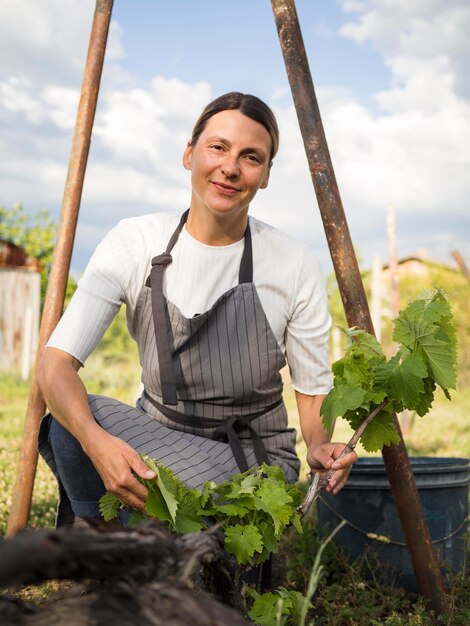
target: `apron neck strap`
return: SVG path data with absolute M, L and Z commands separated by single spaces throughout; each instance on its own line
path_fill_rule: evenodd
M 187 220 L 189 212 L 188 208 L 182 215 L 179 223 L 177 227 L 171 237 L 167 245 L 166 254 L 170 254 L 173 248 L 176 243 L 181 232 Z
M 239 284 L 246 283 L 253 283 L 253 269 L 252 246 L 251 233 L 249 223 L 249 219 L 244 236 L 244 248 L 240 265 L 239 274 Z

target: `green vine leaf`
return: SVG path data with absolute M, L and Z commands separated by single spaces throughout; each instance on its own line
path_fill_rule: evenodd
M 424 361 L 418 354 L 412 353 L 402 358 L 400 352 L 389 361 L 378 366 L 375 375 L 375 384 L 384 389 L 389 400 L 392 401 L 402 402 L 408 409 L 414 410 L 425 390 L 424 381 L 428 374 L 428 370 Z
M 323 422 L 325 429 L 329 431 L 333 428 L 334 422 L 337 417 L 342 417 L 348 411 L 354 411 L 362 405 L 366 394 L 365 390 L 358 386 L 352 387 L 346 383 L 338 382 L 326 397 L 323 402 L 321 411 L 323 418 Z
M 179 506 L 177 494 L 180 481 L 178 481 L 171 471 L 163 466 L 154 464 L 156 465 L 151 468 L 158 473 L 155 478 L 151 480 L 142 480 L 143 484 L 150 490 L 147 499 L 145 507 L 148 514 L 158 519 L 170 522 L 173 527 L 176 527 L 176 514 Z M 148 464 L 148 459 L 144 459 Z
M 362 445 L 367 452 L 375 452 L 381 450 L 384 445 L 399 444 L 400 440 L 397 430 L 391 419 L 391 416 L 385 411 L 381 411 L 366 428 L 361 438 Z
M 421 347 L 429 362 L 435 382 L 444 390 L 456 388 L 456 373 L 455 366 L 452 362 L 449 347 L 449 343 L 438 339 L 434 336 L 425 337 L 421 342 Z
M 141 512 L 136 510 L 133 510 L 129 518 L 128 523 L 129 526 L 135 526 L 142 522 L 146 520 L 148 520 L 148 516 Z
M 254 602 L 248 613 L 251 620 L 260 626 L 276 626 L 279 622 L 277 618 L 280 606 L 281 603 L 281 616 L 287 608 L 283 600 L 278 594 L 269 592 L 262 595 L 251 589 L 247 589 L 247 593 L 254 598 Z
M 116 518 L 118 514 L 118 511 L 121 506 L 121 501 L 114 495 L 108 492 L 100 499 L 99 506 L 99 510 L 105 521 L 110 521 Z
M 179 507 L 176 514 L 175 527 L 176 531 L 183 534 L 194 532 L 199 532 L 204 526 L 201 516 L 204 513 L 200 506 L 201 496 L 198 491 L 179 487 L 178 494 L 178 501 Z
M 444 390 L 456 388 L 456 335 L 450 306 L 442 291 L 437 290 L 433 292 L 425 291 L 421 297 L 408 305 L 395 321 L 395 329 L 393 335 L 393 339 L 405 345 L 409 350 L 421 353 L 424 357 L 430 369 L 430 376 Z
M 263 483 L 258 489 L 256 494 L 255 505 L 256 509 L 268 513 L 274 523 L 275 536 L 279 537 L 284 528 L 288 525 L 292 516 L 292 498 L 281 485 Z
M 263 544 L 261 535 L 255 524 L 242 525 L 238 524 L 230 527 L 225 530 L 225 547 L 227 551 L 235 556 L 240 564 L 253 564 L 253 556 L 255 552 L 261 553 L 263 550 Z

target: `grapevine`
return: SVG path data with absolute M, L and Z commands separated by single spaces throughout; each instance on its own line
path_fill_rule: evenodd
M 360 329 L 345 330 L 349 343 L 345 355 L 333 365 L 334 386 L 323 402 L 321 410 L 324 425 L 327 430 L 332 429 L 336 418 L 342 417 L 349 422 L 355 433 L 340 456 L 344 456 L 355 448 L 359 440 L 366 451 L 373 452 L 390 445 L 399 443 L 399 436 L 391 415 L 408 409 L 423 417 L 433 404 L 435 390 L 438 385 L 450 401 L 450 389 L 456 389 L 456 335 L 451 308 L 442 290 L 427 290 L 405 308 L 394 321 L 393 340 L 399 344 L 396 354 L 388 361 L 381 346 L 374 336 Z M 330 472 L 316 475 L 299 510 L 300 516 L 304 514 L 326 485 L 334 472 Z
M 281 468 L 264 464 L 259 468 L 253 468 L 218 485 L 212 481 L 204 483 L 202 490 L 190 489 L 167 468 L 148 457 L 142 457 L 147 465 L 156 472 L 156 478 L 148 480 L 135 476 L 149 491 L 144 514 L 134 510 L 128 523 L 132 525 L 150 517 L 165 521 L 171 528 L 180 533 L 198 532 L 216 523 L 223 527 L 225 538 L 225 549 L 237 559 L 238 563 L 250 566 L 264 562 L 271 553 L 277 552 L 282 534 L 292 525 L 301 533 L 300 519 L 296 508 L 300 504 L 301 496 L 297 486 L 286 483 Z M 115 496 L 107 492 L 100 500 L 100 511 L 106 521 L 116 518 L 123 503 Z

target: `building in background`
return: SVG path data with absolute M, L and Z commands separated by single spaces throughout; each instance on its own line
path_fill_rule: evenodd
M 19 373 L 24 381 L 28 378 L 34 361 L 38 338 L 40 314 L 40 265 L 36 259 L 27 255 L 23 249 L 10 242 L 0 239 L 0 370 Z

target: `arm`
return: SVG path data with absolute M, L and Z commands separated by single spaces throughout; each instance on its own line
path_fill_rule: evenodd
M 140 510 L 144 507 L 147 491 L 132 474 L 131 469 L 143 478 L 152 478 L 156 475 L 143 462 L 137 452 L 126 443 L 108 433 L 97 424 L 89 408 L 86 389 L 78 373 L 81 363 L 71 355 L 61 350 L 49 347 L 44 349 L 38 372 L 38 382 L 48 407 L 55 419 L 77 439 L 99 473 L 107 489 L 120 498 L 123 502 Z
M 340 491 L 346 482 L 352 465 L 357 459 L 356 452 L 351 452 L 338 461 L 335 461 L 345 447 L 345 443 L 331 443 L 332 432 L 328 433 L 323 427 L 320 412 L 321 405 L 325 395 L 307 395 L 296 391 L 296 398 L 299 414 L 301 431 L 307 447 L 307 461 L 313 472 L 331 469 L 337 469 L 329 482 L 326 491 L 336 494 Z

